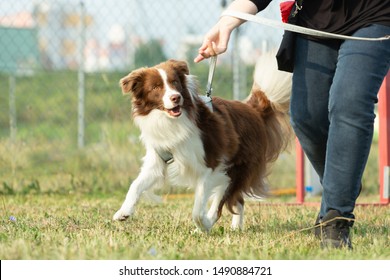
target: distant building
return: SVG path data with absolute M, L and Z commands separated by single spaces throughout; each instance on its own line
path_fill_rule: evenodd
M 50 69 L 77 69 L 79 64 L 79 47 L 81 30 L 80 28 L 81 24 L 80 5 L 62 2 L 49 3 L 47 2 L 43 2 L 36 5 L 33 12 L 38 31 L 39 43 L 41 52 L 44 57 L 44 67 Z M 88 29 L 92 26 L 94 21 L 92 16 L 86 14 L 85 23 L 85 28 Z
M 0 17 L 0 72 L 10 73 L 20 75 L 27 75 L 32 74 L 35 69 L 40 67 L 40 57 L 37 36 L 37 31 L 35 27 L 34 21 L 30 13 L 24 12 L 9 16 Z

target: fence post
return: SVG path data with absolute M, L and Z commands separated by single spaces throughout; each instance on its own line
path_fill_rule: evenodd
M 379 123 L 379 138 L 378 142 L 379 154 L 379 172 L 380 194 L 380 204 L 388 204 L 390 201 L 389 197 L 390 179 L 390 73 L 389 71 L 384 80 L 379 92 L 378 97 L 379 101 L 378 105 Z
M 14 73 L 11 73 L 9 77 L 9 108 L 10 128 L 10 138 L 12 143 L 15 143 L 16 139 L 17 127 L 16 106 L 15 95 L 16 79 Z
M 85 128 L 85 81 L 84 60 L 84 52 L 86 41 L 86 30 L 85 17 L 86 15 L 84 3 L 82 0 L 80 3 L 80 24 L 79 41 L 78 74 L 78 148 L 84 148 Z

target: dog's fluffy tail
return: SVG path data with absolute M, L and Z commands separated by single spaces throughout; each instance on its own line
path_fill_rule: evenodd
M 278 70 L 276 58 L 275 53 L 271 52 L 263 55 L 257 61 L 254 73 L 254 84 L 253 89 L 262 91 L 273 105 L 273 106 L 278 107 L 277 110 L 287 113 L 289 108 L 289 104 L 291 92 L 292 82 L 292 74 L 287 72 L 281 71 Z
M 292 131 L 289 121 L 289 107 L 292 82 L 292 74 L 278 70 L 276 58 L 274 53 L 268 53 L 261 56 L 257 61 L 254 74 L 254 84 L 250 95 L 246 102 L 260 112 L 265 122 L 268 140 L 267 157 L 268 163 L 276 160 L 280 153 L 286 149 L 291 142 Z

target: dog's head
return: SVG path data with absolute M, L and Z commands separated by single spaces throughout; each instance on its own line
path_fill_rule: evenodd
M 123 94 L 132 94 L 133 112 L 135 116 L 139 115 L 146 116 L 153 110 L 159 110 L 163 111 L 171 118 L 179 118 L 182 114 L 183 108 L 186 104 L 186 99 L 190 98 L 187 88 L 187 84 L 186 78 L 189 73 L 188 64 L 183 61 L 170 60 L 149 68 L 142 68 L 135 70 L 125 77 L 120 80 L 120 84 Z

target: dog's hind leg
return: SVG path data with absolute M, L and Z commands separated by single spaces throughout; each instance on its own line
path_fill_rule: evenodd
M 234 214 L 233 215 L 231 227 L 234 230 L 238 229 L 242 230 L 243 229 L 244 215 L 244 201 L 243 199 L 239 201 L 238 201 L 236 205 L 236 206 L 233 207 Z

